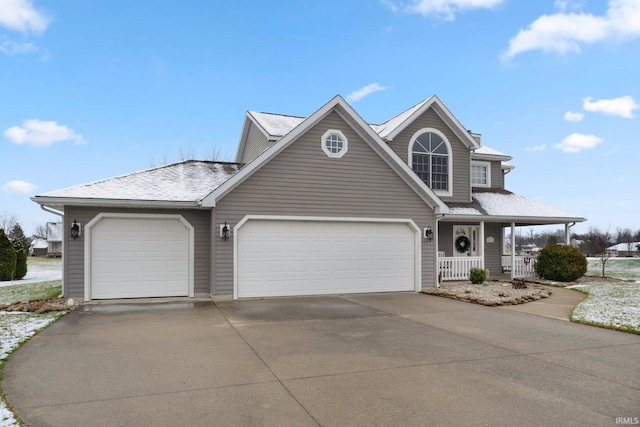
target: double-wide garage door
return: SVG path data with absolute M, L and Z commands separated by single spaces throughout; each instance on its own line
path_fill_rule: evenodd
M 174 217 L 103 217 L 91 227 L 90 240 L 90 262 L 91 286 L 90 293 L 92 299 L 132 298 L 174 296 L 189 296 L 189 274 L 190 232 L 183 222 Z
M 252 297 L 402 291 L 411 291 L 415 289 L 416 277 L 416 230 L 406 222 L 377 222 L 250 219 L 237 229 L 237 298 Z

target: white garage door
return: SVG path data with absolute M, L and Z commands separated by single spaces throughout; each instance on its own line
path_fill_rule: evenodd
M 375 292 L 400 291 L 411 291 L 415 289 L 416 254 L 415 243 L 416 232 L 406 223 L 329 221 L 266 220 L 250 219 L 239 228 L 237 239 L 237 297 L 283 296 Z
M 175 218 L 119 218 L 105 217 L 92 226 L 90 239 L 91 285 L 91 299 L 98 299 L 157 297 L 168 296 L 189 296 L 189 264 L 190 232 L 182 222 Z

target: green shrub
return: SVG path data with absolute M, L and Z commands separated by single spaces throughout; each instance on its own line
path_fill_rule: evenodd
M 21 279 L 25 277 L 27 273 L 27 251 L 23 244 L 21 240 L 16 239 L 12 243 L 14 248 L 16 252 L 16 267 L 14 277 L 14 279 Z
M 469 280 L 474 284 L 480 284 L 485 282 L 487 278 L 487 274 L 486 270 L 478 268 L 472 268 L 469 272 Z
M 14 278 L 16 266 L 16 257 L 17 259 L 16 251 L 6 235 L 3 229 L 0 229 L 0 281 L 9 281 Z
M 565 282 L 573 281 L 583 276 L 587 270 L 587 261 L 584 255 L 575 248 L 571 246 L 565 245 L 554 244 L 545 247 L 540 252 L 534 264 L 534 270 L 543 279 Z

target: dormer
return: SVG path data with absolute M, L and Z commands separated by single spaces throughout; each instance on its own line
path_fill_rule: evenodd
M 470 176 L 472 188 L 505 188 L 505 181 L 504 176 L 515 167 L 509 163 L 512 157 L 499 151 L 486 146 L 482 146 L 471 153 L 471 171 Z

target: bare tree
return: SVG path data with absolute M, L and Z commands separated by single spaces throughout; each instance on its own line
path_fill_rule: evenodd
M 185 147 L 180 147 L 179 150 L 179 161 L 195 160 L 197 156 L 196 155 L 196 151 L 191 147 L 183 148 Z
M 7 211 L 3 211 L 0 215 L 0 229 L 4 229 L 6 233 L 9 233 L 15 226 L 18 222 L 17 216 Z
M 210 161 L 223 162 L 232 162 L 232 157 L 227 151 L 223 151 L 223 149 L 214 144 L 208 149 L 205 155 L 205 159 Z
M 613 253 L 607 249 L 612 245 L 613 239 L 609 229 L 605 232 L 601 231 L 597 228 L 591 227 L 584 239 L 583 246 L 583 252 L 595 255 L 599 258 L 602 266 L 602 277 L 605 277 L 606 263 Z
M 37 224 L 35 228 L 33 235 L 36 239 L 37 238 L 45 240 L 47 239 L 48 232 L 48 229 L 46 224 Z

